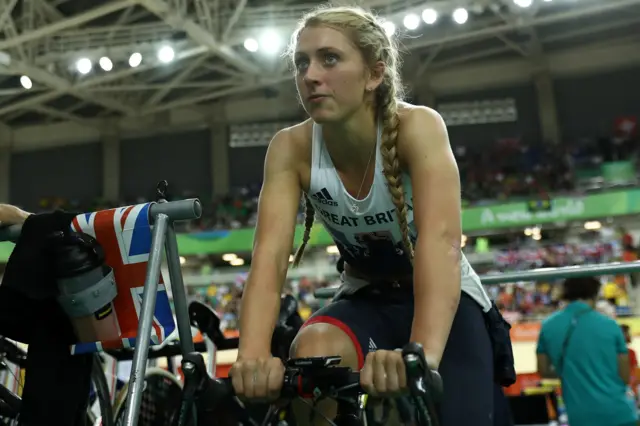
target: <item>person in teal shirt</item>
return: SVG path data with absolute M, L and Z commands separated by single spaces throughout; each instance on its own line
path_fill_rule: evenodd
M 600 288 L 600 282 L 594 278 L 571 278 L 564 282 L 563 297 L 568 303 L 565 308 L 553 314 L 542 323 L 537 349 L 538 373 L 544 378 L 560 378 L 569 422 L 571 426 L 636 426 L 638 422 L 637 411 L 627 394 L 630 372 L 627 348 L 623 334 L 616 321 L 596 311 L 594 307 Z

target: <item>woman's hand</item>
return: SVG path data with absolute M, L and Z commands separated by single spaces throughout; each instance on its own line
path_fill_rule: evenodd
M 279 397 L 282 388 L 285 368 L 280 358 L 271 357 L 269 358 L 247 359 L 240 359 L 234 363 L 229 373 L 236 396 L 241 398 L 274 401 Z
M 371 396 L 393 396 L 404 393 L 407 389 L 407 382 L 405 366 L 401 351 L 376 350 L 378 351 L 368 353 L 364 366 L 360 374 L 360 383 L 364 391 Z
M 24 223 L 26 219 L 30 214 L 14 206 L 6 204 L 0 204 L 0 224 L 5 225 L 20 225 Z

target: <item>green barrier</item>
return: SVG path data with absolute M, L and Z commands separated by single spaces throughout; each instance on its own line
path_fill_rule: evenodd
M 551 200 L 551 210 L 531 212 L 528 207 L 528 203 L 524 201 L 493 205 L 464 208 L 462 212 L 463 231 L 468 233 L 506 228 L 523 228 L 529 226 L 558 222 L 580 220 L 584 221 L 588 220 L 640 213 L 640 189 L 631 189 L 627 190 L 610 191 L 582 196 L 560 197 Z M 199 255 L 250 252 L 253 244 L 254 228 L 223 231 L 208 231 L 190 234 L 178 234 L 178 241 L 180 255 Z M 325 246 L 334 244 L 332 238 L 320 224 L 316 224 L 312 231 L 309 245 L 314 246 Z M 12 243 L 0 243 L 0 261 L 6 261 L 12 250 Z M 304 227 L 300 225 L 296 229 L 294 244 L 296 247 L 300 243 Z
M 602 176 L 605 182 L 613 184 L 622 184 L 634 182 L 636 178 L 636 171 L 634 163 L 631 161 L 615 161 L 601 164 Z
M 482 207 L 474 207 L 463 210 L 462 215 L 463 228 L 465 232 L 488 230 L 510 227 L 523 227 L 548 223 L 579 220 L 587 220 L 640 213 L 640 189 L 630 189 L 632 190 L 611 191 L 581 196 L 552 198 L 551 203 L 551 209 L 547 211 L 530 212 L 526 202 L 511 203 Z

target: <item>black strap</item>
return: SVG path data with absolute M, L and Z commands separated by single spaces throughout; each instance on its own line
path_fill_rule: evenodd
M 593 309 L 589 308 L 588 309 L 579 311 L 573 315 L 570 325 L 564 340 L 558 364 L 556 371 L 559 377 L 561 376 L 564 362 L 564 358 L 569 344 L 570 339 L 577 326 L 579 318 Z

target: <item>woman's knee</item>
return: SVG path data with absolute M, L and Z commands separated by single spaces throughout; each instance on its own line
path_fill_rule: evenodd
M 328 356 L 339 356 L 342 358 L 341 365 L 347 366 L 355 369 L 359 369 L 358 354 L 356 344 L 348 334 L 339 327 L 326 323 L 314 323 L 302 328 L 294 340 L 290 349 L 290 357 L 297 358 Z

